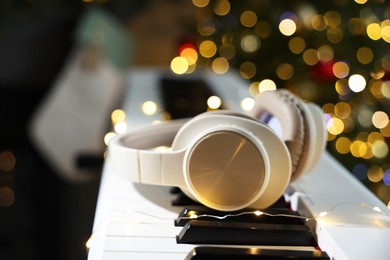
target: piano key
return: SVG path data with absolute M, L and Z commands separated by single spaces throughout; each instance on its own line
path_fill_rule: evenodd
M 228 213 L 215 210 L 209 208 L 204 206 L 187 206 L 180 212 L 177 218 L 174 222 L 176 226 L 183 226 L 190 221 L 191 216 L 198 216 L 197 220 L 217 220 L 227 222 L 249 222 L 258 223 L 281 224 L 294 224 L 298 225 L 300 224 L 304 225 L 304 218 L 302 217 L 296 212 L 286 208 L 271 208 L 261 211 L 268 214 L 257 215 L 255 214 L 256 210 L 254 209 L 246 209 L 238 211 Z M 231 216 L 222 219 L 218 219 L 217 216 L 221 218 L 228 215 Z
M 330 259 L 326 252 L 324 252 L 317 250 L 297 250 L 275 249 L 260 249 L 253 247 L 240 248 L 228 247 L 218 247 L 202 246 L 200 247 L 196 247 L 189 252 L 185 259 L 186 260 L 205 260 L 209 259 L 218 260 L 241 259 L 239 260 L 266 259 L 284 259 L 325 260 L 330 260 Z
M 187 223 L 186 223 L 182 230 L 176 238 L 178 243 L 206 244 L 245 245 L 287 245 L 308 246 L 312 245 L 312 234 L 309 228 L 305 225 L 293 225 L 273 224 L 251 223 L 232 222 L 212 221 L 205 221 L 193 220 Z

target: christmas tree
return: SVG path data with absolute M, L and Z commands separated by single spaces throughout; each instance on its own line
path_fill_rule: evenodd
M 389 149 L 390 125 L 389 121 L 390 87 L 390 8 L 385 0 L 356 0 L 310 1 L 281 1 L 259 0 L 234 1 L 222 0 L 193 0 L 193 4 L 197 7 L 197 18 L 196 39 L 192 40 L 198 53 L 186 55 L 190 67 L 210 66 L 216 73 L 225 73 L 229 68 L 238 70 L 241 76 L 252 83 L 247 87 L 251 95 L 255 96 L 268 89 L 284 88 L 289 89 L 306 100 L 319 104 L 322 108 L 327 122 L 328 134 L 328 150 L 359 179 L 390 207 L 390 158 Z

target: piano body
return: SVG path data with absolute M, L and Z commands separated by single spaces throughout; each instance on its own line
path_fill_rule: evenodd
M 337 161 L 326 151 L 316 168 L 309 174 L 290 184 L 284 197 L 293 210 L 309 220 L 304 223 L 310 227 L 315 241 L 315 246 L 265 245 L 251 245 L 247 246 L 229 245 L 230 248 L 242 248 L 254 252 L 268 249 L 281 250 L 309 251 L 314 253 L 321 251 L 326 252 L 328 259 L 377 259 L 389 259 L 388 246 L 390 239 L 390 211 L 379 199 L 357 180 Z M 174 221 L 185 206 L 174 206 L 172 202 L 178 197 L 170 187 L 165 187 L 132 183 L 115 174 L 112 169 L 109 158 L 104 164 L 92 235 L 87 245 L 89 249 L 88 260 L 155 259 L 186 259 L 193 248 L 208 245 L 180 243 L 176 240 L 183 227 L 174 225 Z M 126 121 L 129 132 L 133 129 L 159 119 L 158 115 L 145 116 L 139 109 L 145 101 L 154 101 L 159 107 L 162 97 L 158 87 L 163 71 L 159 69 L 134 69 L 127 77 L 128 90 L 124 97 L 122 108 L 126 114 Z M 206 72 L 201 75 L 212 91 L 222 99 L 227 108 L 241 112 L 239 101 L 248 96 L 246 82 L 236 75 L 231 73 L 221 76 Z M 214 244 L 213 247 L 227 246 Z

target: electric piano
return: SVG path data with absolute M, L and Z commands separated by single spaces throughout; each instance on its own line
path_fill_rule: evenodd
M 156 259 L 300 259 L 389 259 L 388 246 L 390 239 L 390 212 L 386 206 L 326 151 L 316 168 L 310 173 L 290 184 L 283 197 L 270 208 L 260 211 L 256 209 L 246 209 L 240 212 L 215 212 L 192 201 L 175 188 L 132 183 L 115 174 L 110 164 L 109 156 L 105 161 L 102 176 L 91 239 L 87 243 L 89 260 Z M 128 131 L 161 119 L 159 114 L 143 115 L 141 108 L 145 101 L 151 101 L 157 104 L 157 109 L 163 106 L 163 99 L 172 98 L 169 93 L 165 96 L 156 85 L 175 82 L 161 81 L 164 70 L 156 69 L 134 69 L 127 76 L 127 88 L 121 108 L 125 111 Z M 242 112 L 239 101 L 248 96 L 248 83 L 232 72 L 222 76 L 206 71 L 200 75 L 208 89 L 205 94 L 212 93 L 220 97 L 225 108 Z M 198 76 L 189 76 L 192 84 Z

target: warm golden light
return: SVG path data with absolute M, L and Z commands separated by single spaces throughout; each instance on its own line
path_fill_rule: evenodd
M 304 62 L 308 65 L 313 65 L 317 64 L 319 60 L 318 59 L 318 54 L 317 50 L 313 49 L 307 49 L 303 54 L 303 58 Z
M 289 42 L 289 47 L 290 51 L 294 53 L 294 54 L 298 54 L 303 52 L 305 50 L 306 44 L 304 39 L 300 37 L 293 37 Z
M 256 73 L 257 69 L 255 64 L 251 62 L 247 61 L 241 64 L 239 68 L 239 72 L 242 77 L 246 79 L 250 79 L 254 77 Z
M 222 100 L 217 96 L 212 96 L 208 98 L 207 103 L 208 107 L 212 109 L 218 109 L 222 104 Z
M 255 100 L 252 98 L 247 97 L 249 98 L 244 98 L 240 103 L 241 108 L 245 111 L 248 112 L 252 110 L 255 104 Z
M 362 64 L 366 64 L 370 63 L 373 59 L 374 55 L 371 49 L 366 47 L 362 47 L 358 49 L 357 53 L 357 57 L 358 61 Z
M 182 57 L 175 57 L 171 62 L 170 67 L 172 71 L 176 74 L 182 74 L 186 73 L 189 67 L 188 60 Z
M 261 42 L 259 38 L 255 35 L 253 34 L 249 34 L 244 36 L 241 38 L 241 47 L 244 51 L 249 53 L 257 51 L 260 47 L 261 46 Z
M 352 75 L 351 75 L 348 81 L 349 86 L 352 91 L 355 92 L 360 92 L 364 90 L 366 86 L 366 82 L 365 78 L 362 75 L 356 74 Z
M 333 74 L 338 78 L 344 78 L 348 76 L 350 71 L 349 65 L 345 62 L 341 61 L 334 63 L 332 70 L 333 70 Z
M 157 111 L 157 104 L 155 102 L 151 101 L 147 101 L 142 104 L 142 112 L 146 115 L 154 115 Z
M 342 154 L 346 154 L 350 152 L 350 150 L 351 142 L 349 138 L 345 137 L 341 137 L 336 140 L 336 145 L 335 145 L 337 152 L 341 153 Z
M 228 14 L 230 10 L 231 6 L 230 7 L 230 2 L 227 0 L 218 0 L 214 3 L 213 8 L 214 13 L 220 16 L 223 16 Z
M 334 109 L 335 115 L 339 118 L 343 119 L 348 118 L 351 114 L 351 107 L 348 103 L 344 102 L 339 102 L 335 105 Z
M 116 133 L 112 132 L 109 132 L 105 134 L 104 138 L 104 142 L 107 146 L 108 145 L 111 139 L 116 136 Z
M 112 123 L 115 124 L 119 122 L 124 121 L 126 117 L 126 115 L 124 111 L 120 109 L 117 109 L 113 111 L 111 115 Z
M 214 59 L 211 67 L 214 72 L 218 74 L 225 74 L 229 69 L 229 63 L 227 59 L 223 57 L 219 57 L 215 59 Z
M 283 80 L 287 80 L 293 77 L 294 73 L 294 68 L 291 64 L 285 63 L 283 63 L 278 66 L 276 70 L 276 73 L 279 78 Z
M 368 25 L 366 30 L 367 32 L 368 37 L 373 40 L 377 40 L 381 39 L 382 35 L 382 31 L 380 25 L 376 23 L 372 23 Z
M 210 58 L 214 56 L 216 54 L 217 50 L 217 48 L 214 42 L 209 40 L 204 40 L 199 46 L 199 51 L 202 56 L 206 58 Z
M 335 118 L 331 118 L 327 123 L 327 126 L 328 132 L 332 134 L 333 135 L 337 135 L 343 132 L 344 128 L 344 124 L 342 120 L 334 117 Z
M 209 0 L 192 0 L 193 5 L 197 7 L 205 7 L 209 4 Z
M 0 170 L 3 171 L 10 171 L 14 169 L 16 163 L 16 159 L 14 155 L 11 151 L 4 151 L 0 153 Z
M 114 126 L 114 128 L 115 132 L 119 134 L 124 133 L 127 131 L 127 126 L 126 122 L 122 121 L 117 123 Z
M 372 182 L 380 182 L 382 179 L 384 175 L 384 173 L 383 169 L 378 166 L 374 165 L 370 167 L 368 171 L 368 179 Z
M 385 112 L 381 111 L 377 111 L 373 114 L 372 118 L 372 122 L 375 127 L 379 129 L 383 128 L 387 126 L 389 122 L 389 118 L 387 114 Z
M 378 158 L 385 158 L 388 154 L 388 149 L 389 149 L 387 144 L 383 141 L 375 141 L 372 146 L 372 150 L 375 157 Z
M 332 48 L 328 45 L 323 45 L 318 48 L 318 56 L 319 60 L 323 62 L 327 62 L 332 60 L 334 56 L 334 52 Z
M 195 49 L 191 48 L 185 48 L 180 52 L 180 56 L 186 59 L 189 65 L 191 65 L 195 64 L 198 58 L 198 55 Z
M 293 20 L 289 19 L 285 19 L 281 21 L 279 25 L 279 29 L 282 34 L 286 36 L 290 36 L 294 34 L 296 32 L 297 26 L 296 28 L 296 24 Z
M 277 88 L 275 82 L 269 79 L 265 79 L 263 80 L 259 83 L 259 84 L 258 88 L 260 93 L 267 91 L 277 90 L 275 89 Z
M 255 26 L 257 22 L 257 16 L 255 12 L 248 10 L 243 12 L 240 17 L 240 21 L 242 25 L 249 28 Z

